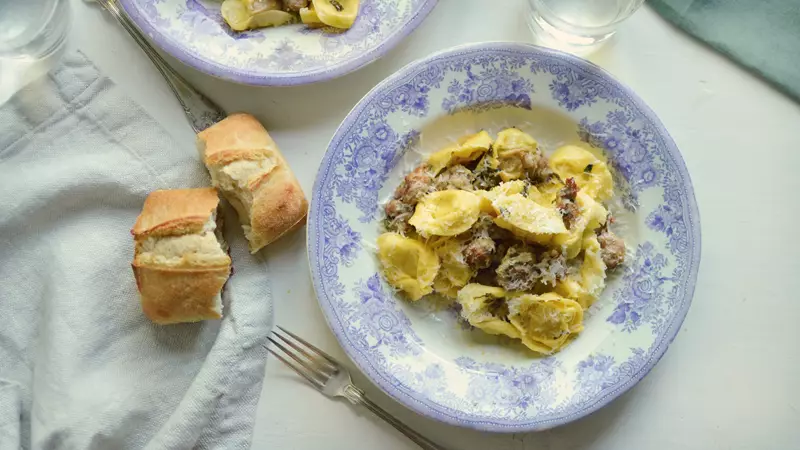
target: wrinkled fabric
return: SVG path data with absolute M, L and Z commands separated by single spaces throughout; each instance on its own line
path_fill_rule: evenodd
M 648 4 L 669 21 L 737 62 L 750 71 L 760 76 L 794 99 L 800 102 L 800 25 L 800 3 L 795 0 L 648 0 Z
M 156 189 L 208 186 L 209 180 L 191 141 L 178 143 L 81 54 L 73 53 L 47 78 L 27 87 L 0 108 L 0 370 L 0 449 L 186 449 L 249 448 L 266 359 L 264 346 L 271 327 L 272 305 L 265 260 L 250 255 L 234 214 L 228 207 L 223 212 L 235 270 L 223 294 L 224 320 L 165 326 L 152 325 L 142 313 L 131 268 L 133 245 L 130 230 L 148 193 Z

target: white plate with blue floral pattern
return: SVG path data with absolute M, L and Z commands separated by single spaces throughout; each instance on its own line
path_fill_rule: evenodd
M 398 401 L 417 412 L 448 423 L 488 431 L 511 432 L 540 430 L 566 423 L 597 410 L 641 380 L 658 361 L 677 334 L 692 299 L 700 257 L 700 221 L 690 178 L 680 153 L 658 118 L 634 93 L 593 64 L 564 53 L 523 44 L 495 43 L 464 46 L 448 50 L 410 64 L 378 85 L 351 111 L 332 139 L 316 178 L 308 226 L 308 248 L 314 285 L 323 313 L 342 346 L 363 372 Z M 421 162 L 425 154 L 438 149 L 458 137 L 484 129 L 494 133 L 507 126 L 517 126 L 537 138 L 547 154 L 560 144 L 580 140 L 604 149 L 616 172 L 618 201 L 612 207 L 629 251 L 627 264 L 609 277 L 603 296 L 587 311 L 584 331 L 558 354 L 538 358 L 519 344 L 459 325 L 455 312 L 424 300 L 412 304 L 395 294 L 382 279 L 374 252 L 383 212 L 381 206 L 409 170 Z
M 224 22 L 220 13 L 221 0 L 119 0 L 129 17 L 160 47 L 184 63 L 206 73 L 240 83 L 256 85 L 296 85 L 328 80 L 356 70 L 379 58 L 416 28 L 433 8 L 438 0 L 362 0 L 357 20 L 352 28 L 341 33 L 309 28 L 300 24 L 240 32 L 233 31 Z

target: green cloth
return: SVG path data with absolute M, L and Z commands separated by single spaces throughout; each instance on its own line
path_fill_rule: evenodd
M 796 100 L 800 101 L 800 0 L 647 0 L 651 7 L 668 20 L 770 82 Z

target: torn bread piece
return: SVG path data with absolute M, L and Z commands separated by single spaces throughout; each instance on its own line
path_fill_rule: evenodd
M 230 274 L 231 262 L 221 231 L 221 222 L 217 216 L 219 198 L 215 188 L 201 188 L 200 189 L 160 190 L 152 192 L 146 199 L 141 213 L 131 231 L 135 242 L 134 259 L 132 265 L 144 313 L 149 319 L 158 324 L 167 324 L 217 319 L 222 317 L 221 291 Z
M 255 253 L 290 231 L 305 224 L 308 207 L 308 203 L 298 182 L 275 143 L 264 128 L 253 116 L 246 114 L 234 114 L 198 134 L 197 139 L 198 151 L 211 176 L 213 185 L 218 188 L 238 213 L 251 253 Z

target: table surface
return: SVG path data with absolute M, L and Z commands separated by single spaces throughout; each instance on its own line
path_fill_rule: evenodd
M 795 134 L 800 126 L 800 106 L 744 70 L 678 31 L 645 6 L 623 25 L 616 37 L 590 59 L 633 88 L 660 117 L 681 150 L 692 177 L 702 218 L 703 238 L 702 260 L 694 301 L 682 329 L 663 359 L 641 383 L 600 411 L 574 423 L 541 433 L 494 435 L 444 425 L 417 415 L 392 401 L 355 370 L 354 378 L 375 401 L 421 432 L 452 449 L 781 449 L 800 448 L 800 391 L 790 384 L 800 380 L 800 297 L 800 241 L 793 236 L 800 217 L 796 192 L 800 192 L 800 141 Z M 310 193 L 318 165 L 337 126 L 358 100 L 374 85 L 409 62 L 453 45 L 483 41 L 531 41 L 525 22 L 525 0 L 494 1 L 490 9 L 480 0 L 442 0 L 416 32 L 378 61 L 357 72 L 329 82 L 290 88 L 252 88 L 211 78 L 170 59 L 176 69 L 228 111 L 247 111 L 259 117 L 279 144 L 306 193 Z M 280 364 L 270 360 L 256 419 L 252 448 L 292 450 L 415 449 L 404 437 L 365 411 L 321 396 Z M 94 4 L 73 0 L 74 21 L 72 45 L 81 49 L 188 148 L 195 140 L 181 109 L 162 79 L 129 37 Z M 309 339 L 342 360 L 349 361 L 325 324 L 310 282 L 304 232 L 297 232 L 268 248 L 278 323 Z

